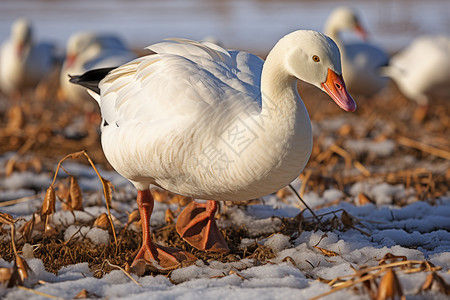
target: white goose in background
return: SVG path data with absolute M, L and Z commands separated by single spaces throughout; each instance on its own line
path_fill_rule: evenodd
M 68 80 L 70 74 L 81 74 L 92 69 L 108 67 L 116 67 L 136 58 L 135 54 L 131 52 L 119 38 L 113 35 L 101 34 L 87 31 L 73 34 L 68 40 L 66 48 L 66 57 L 62 66 L 60 77 L 60 83 L 65 99 L 76 105 L 82 107 L 87 111 L 91 112 L 95 107 L 92 103 L 92 99 L 87 92 L 85 88 L 71 84 Z
M 383 68 L 383 72 L 392 79 L 397 85 L 400 91 L 408 98 L 415 101 L 422 107 L 427 107 L 430 98 L 435 97 L 445 97 L 450 98 L 450 36 L 437 35 L 435 36 L 422 36 L 417 38 L 407 47 L 392 57 L 387 67 Z
M 101 140 L 105 155 L 114 169 L 134 184 L 138 191 L 137 201 L 143 223 L 143 244 L 135 260 L 156 261 L 163 267 L 171 267 L 183 260 L 194 260 L 191 254 L 181 250 L 160 246 L 152 242 L 149 227 L 154 200 L 148 186 L 152 184 L 177 194 L 208 200 L 204 203 L 193 202 L 184 209 L 177 221 L 177 230 L 184 239 L 196 248 L 208 251 L 227 252 L 228 247 L 215 222 L 216 201 L 241 201 L 253 199 L 272 193 L 286 186 L 300 174 L 309 159 L 312 147 L 311 123 L 306 109 L 297 91 L 297 80 L 308 82 L 323 90 L 345 111 L 354 111 L 357 105 L 347 91 L 341 75 L 340 55 L 338 47 L 331 39 L 317 32 L 299 30 L 284 36 L 272 49 L 265 62 L 254 55 L 239 51 L 228 51 L 214 44 L 176 39 L 148 46 L 155 53 L 134 60 L 115 69 L 94 70 L 83 75 L 73 77 L 71 81 L 87 87 L 100 106 L 102 115 Z
M 0 58 L 0 89 L 7 95 L 19 94 L 22 90 L 27 89 L 35 88 L 39 82 L 48 76 L 55 64 L 55 50 L 53 45 L 48 43 L 36 43 L 33 39 L 33 32 L 31 22 L 24 18 L 19 18 L 12 25 L 10 38 L 2 44 Z
M 380 91 L 387 84 L 388 79 L 382 76 L 380 68 L 387 65 L 390 57 L 380 48 L 370 43 L 364 41 L 348 43 L 344 42 L 341 35 L 343 31 L 354 31 L 366 39 L 367 34 L 360 22 L 355 11 L 348 7 L 338 7 L 331 13 L 326 22 L 324 29 L 324 33 L 333 39 L 338 45 L 341 52 L 342 60 L 342 67 L 345 81 L 350 92 L 368 97 Z

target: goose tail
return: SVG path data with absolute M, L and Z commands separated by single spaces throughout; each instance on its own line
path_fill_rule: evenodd
M 81 75 L 69 75 L 70 79 L 69 80 L 71 83 L 80 85 L 86 88 L 91 96 L 100 104 L 100 91 L 99 84 L 102 79 L 111 71 L 116 68 L 114 67 L 112 68 L 104 68 L 91 70 Z

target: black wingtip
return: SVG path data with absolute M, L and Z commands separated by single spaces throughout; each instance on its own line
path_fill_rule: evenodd
M 115 67 L 111 68 L 108 68 L 96 69 L 88 71 L 85 73 L 81 75 L 70 75 L 69 73 L 69 82 L 80 85 L 95 92 L 95 93 L 100 94 L 99 83 L 111 70 L 115 69 Z
M 69 80 L 69 82 L 76 84 L 78 84 L 79 78 L 82 76 L 76 75 L 72 75 L 68 74 Z

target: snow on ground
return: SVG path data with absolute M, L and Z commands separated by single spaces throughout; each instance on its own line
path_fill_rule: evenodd
M 356 230 L 326 232 L 326 237 L 322 231 L 306 231 L 297 236 L 289 237 L 282 234 L 270 234 L 278 231 L 280 224 L 278 217 L 293 217 L 301 211 L 295 206 L 295 198 L 291 195 L 288 200 L 275 206 L 275 196 L 266 196 L 262 204 L 249 206 L 245 209 L 231 206 L 227 211 L 230 219 L 218 224 L 230 226 L 244 225 L 257 236 L 265 233 L 267 238 L 256 241 L 272 249 L 277 255 L 269 264 L 256 265 L 252 259 L 245 259 L 231 263 L 222 263 L 217 261 L 203 262 L 199 260 L 196 264 L 173 271 L 168 278 L 162 275 L 156 276 L 134 277 L 141 286 L 134 283 L 119 270 L 107 274 L 100 279 L 95 279 L 86 262 L 62 268 L 57 275 L 45 271 L 42 261 L 32 258 L 26 259 L 33 272 L 27 283 L 37 291 L 67 299 L 72 298 L 84 289 L 102 298 L 151 299 L 195 299 L 199 297 L 215 299 L 302 299 L 312 297 L 330 289 L 326 283 L 319 282 L 316 278 L 328 279 L 353 274 L 352 266 L 376 266 L 386 253 L 406 256 L 408 260 L 428 260 L 443 269 L 438 273 L 450 283 L 450 197 L 443 197 L 434 205 L 420 201 L 401 208 L 388 205 L 386 199 L 406 192 L 405 187 L 400 185 L 357 183 L 351 189 L 351 197 L 356 197 L 365 184 L 366 192 L 374 194 L 378 205 L 370 204 L 358 206 L 345 202 L 316 211 L 318 215 L 342 209 L 359 220 L 365 226 L 358 226 L 370 236 Z M 443 295 L 433 290 L 414 296 L 425 279 L 426 272 L 412 274 L 398 274 L 408 299 L 446 299 Z M 41 204 L 39 199 L 1 208 L 15 217 L 23 216 L 27 218 Z M 18 288 L 5 289 L 3 285 L 0 294 L 5 299 L 45 299 L 43 297 Z M 329 190 L 321 197 L 311 192 L 303 197 L 313 206 L 342 197 L 342 191 Z M 26 194 L 22 183 L 29 182 L 30 174 L 22 173 L 1 181 L 3 187 L 10 184 L 20 194 Z M 81 232 L 95 243 L 104 243 L 109 238 L 106 230 L 85 227 Z M 155 225 L 163 223 L 166 204 L 156 203 L 151 223 Z M 345 290 L 330 295 L 326 299 L 364 299 L 368 297 Z M 133 190 L 119 176 L 104 171 L 106 176 L 117 183 L 117 188 L 124 190 L 133 198 Z M 92 218 L 107 209 L 96 206 L 87 208 L 87 212 L 76 212 L 76 219 Z M 94 181 L 92 172 L 84 165 L 72 164 L 66 168 Z M 66 224 L 73 222 L 74 216 L 69 212 L 60 211 L 55 214 L 54 219 Z M 115 200 L 113 204 L 130 211 L 135 208 L 135 203 Z M 34 178 L 33 185 L 48 185 L 52 179 L 39 176 Z M 336 252 L 337 256 L 327 257 L 313 247 L 319 243 L 321 248 Z M 72 224 L 65 234 L 70 236 L 78 229 Z M 0 267 L 11 267 L 12 263 L 0 260 Z M 95 184 L 80 181 L 87 190 Z M 40 279 L 46 284 L 37 284 Z
M 316 296 L 331 289 L 325 281 L 340 277 L 354 274 L 354 268 L 373 267 L 388 253 L 411 260 L 428 261 L 442 269 L 436 273 L 450 283 L 450 194 L 431 201 L 418 201 L 412 189 L 404 184 L 390 184 L 374 177 L 354 183 L 344 191 L 329 187 L 321 194 L 309 190 L 302 197 L 314 210 L 317 215 L 327 214 L 321 221 L 326 222 L 336 216 L 340 218 L 343 210 L 353 217 L 355 226 L 351 228 L 337 227 L 333 231 L 304 230 L 289 236 L 279 233 L 282 225 L 281 218 L 294 218 L 301 212 L 298 200 L 294 195 L 289 195 L 282 201 L 275 195 L 264 196 L 259 204 L 244 206 L 229 206 L 225 211 L 227 218 L 218 222 L 219 226 L 245 226 L 251 237 L 241 241 L 241 248 L 256 243 L 272 249 L 276 256 L 268 262 L 260 262 L 253 258 L 241 259 L 235 262 L 224 263 L 217 261 L 197 261 L 194 265 L 174 270 L 167 276 L 160 275 L 139 277 L 132 275 L 139 285 L 135 283 L 120 270 L 113 271 L 98 280 L 85 262 L 64 267 L 56 275 L 46 271 L 42 261 L 28 254 L 27 262 L 33 271 L 25 285 L 37 291 L 69 300 L 85 288 L 90 298 L 127 299 L 254 299 L 304 299 Z M 101 204 L 101 186 L 97 177 L 90 167 L 75 162 L 66 162 L 63 166 L 77 177 L 84 194 L 85 211 L 66 212 L 60 209 L 61 203 L 57 202 L 56 212 L 53 217 L 55 223 L 66 226 L 65 239 L 88 239 L 97 244 L 106 243 L 110 237 L 108 231 L 74 224 L 74 220 L 90 221 L 100 214 L 106 212 L 106 207 Z M 45 191 L 52 181 L 52 173 L 37 174 L 17 171 L 8 177 L 0 179 L 0 202 L 35 195 L 37 191 Z M 137 207 L 134 200 L 136 193 L 130 183 L 112 171 L 106 171 L 99 167 L 100 174 L 115 185 L 116 190 L 112 204 L 114 217 L 122 220 Z M 407 274 L 398 270 L 397 275 L 408 299 L 449 299 L 435 288 L 417 294 L 429 273 L 423 272 Z M 354 140 L 348 139 L 344 145 L 347 150 L 389 159 L 396 147 L 395 142 L 388 139 L 377 143 L 370 140 Z M 26 221 L 42 204 L 42 195 L 26 201 L 8 206 L 0 207 L 0 211 L 11 214 L 14 218 L 23 217 Z M 17 287 L 7 288 L 1 284 L 0 295 L 3 299 L 46 299 L 45 297 Z M 167 208 L 176 209 L 177 205 L 156 202 L 150 225 L 156 227 L 165 223 L 165 212 Z M 328 296 L 324 299 L 368 299 L 367 293 L 358 293 L 350 289 L 345 289 Z M 315 129 L 329 127 L 338 128 L 342 126 L 339 120 L 333 120 L 314 125 Z M 422 161 L 421 165 L 445 172 L 449 163 L 439 164 Z M 359 193 L 365 193 L 374 203 L 357 206 Z M 401 167 L 417 165 L 416 158 L 404 156 Z M 4 169 L 6 163 L 13 153 L 0 154 L 0 168 Z M 12 267 L 12 263 L 0 258 L 0 267 Z M 292 184 L 297 190 L 302 185 L 301 179 L 297 179 Z M 394 199 L 406 199 L 403 206 L 396 206 Z M 333 144 L 332 138 L 322 141 L 322 147 Z M 311 213 L 305 209 L 302 218 L 312 218 Z M 335 256 L 325 256 L 321 249 L 332 252 Z M 7 240 L 11 237 L 7 234 L 0 237 Z M 66 176 L 62 171 L 59 178 Z

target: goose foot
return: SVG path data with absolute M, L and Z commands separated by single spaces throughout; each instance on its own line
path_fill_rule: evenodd
M 214 217 L 217 209 L 217 202 L 213 201 L 208 201 L 204 204 L 193 201 L 182 211 L 177 220 L 176 229 L 182 238 L 192 246 L 200 250 L 213 252 L 224 253 L 229 252 L 229 248 L 218 228 Z
M 146 241 L 148 242 L 144 243 L 135 258 L 132 265 L 133 266 L 138 262 L 136 261 L 143 259 L 146 264 L 152 265 L 155 260 L 159 266 L 165 269 L 175 268 L 181 265 L 182 262 L 194 262 L 198 259 L 195 256 L 185 251 L 180 249 L 162 246 L 154 243 L 150 241 Z
M 151 238 L 150 227 L 149 228 L 151 214 L 153 210 L 154 200 L 151 194 L 150 190 L 138 190 L 137 202 L 142 222 L 143 239 L 143 243 L 138 253 L 133 262 L 132 266 L 136 264 L 138 260 L 142 259 L 148 264 L 152 265 L 155 260 L 161 268 L 174 268 L 179 266 L 184 261 L 193 262 L 197 260 L 195 256 L 187 252 L 180 249 L 161 246 L 154 243 Z

